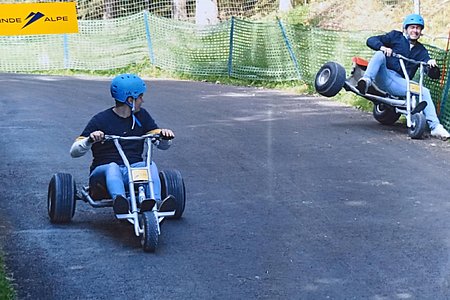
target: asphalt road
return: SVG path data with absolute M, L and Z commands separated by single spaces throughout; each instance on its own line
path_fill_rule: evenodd
M 79 186 L 87 182 L 90 155 L 76 159 L 70 158 L 69 147 L 93 114 L 113 104 L 109 94 L 109 81 L 104 79 L 1 74 L 0 83 L 0 241 L 20 299 L 450 299 L 450 204 L 449 199 L 450 143 L 428 138 L 419 141 L 408 139 L 404 125 L 381 126 L 368 114 L 323 98 L 303 96 L 262 89 L 225 86 L 206 83 L 158 80 L 149 80 L 150 89 L 143 104 L 153 115 L 161 127 L 171 127 L 177 135 L 173 145 L 168 151 L 157 151 L 155 159 L 160 168 L 178 168 L 182 173 L 187 187 L 187 202 L 184 217 L 178 221 L 168 221 L 163 224 L 158 248 L 155 254 L 144 253 L 130 225 L 116 221 L 111 208 L 95 209 L 79 201 L 73 222 L 67 225 L 53 225 L 48 220 L 46 203 L 48 182 L 54 172 L 71 172 Z

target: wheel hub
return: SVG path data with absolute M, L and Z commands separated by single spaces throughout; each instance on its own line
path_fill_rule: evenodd
M 317 84 L 320 86 L 325 84 L 329 79 L 331 75 L 331 73 L 329 69 L 326 69 L 321 72 L 322 73 L 318 76 L 317 80 Z

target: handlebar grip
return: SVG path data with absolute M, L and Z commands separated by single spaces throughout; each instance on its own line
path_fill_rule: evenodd
M 152 139 L 153 140 L 162 140 L 162 139 L 166 140 L 170 140 L 174 138 L 175 137 L 167 137 L 160 134 L 146 134 L 142 136 L 127 136 L 109 135 L 105 135 L 104 139 L 105 141 L 117 139 L 120 140 L 142 140 L 148 138 Z
M 441 74 L 439 67 L 435 66 L 437 67 L 429 67 L 427 71 L 427 74 L 430 78 L 435 80 L 440 78 Z
M 173 137 L 169 137 L 161 135 L 160 136 L 159 135 L 160 139 L 165 140 L 171 140 L 175 138 Z

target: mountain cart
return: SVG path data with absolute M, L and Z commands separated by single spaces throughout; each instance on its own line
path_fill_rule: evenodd
M 151 176 L 150 166 L 152 159 L 154 147 L 164 138 L 158 134 L 148 134 L 141 136 L 133 136 L 125 137 L 110 135 L 106 135 L 104 142 L 113 142 L 117 149 L 128 171 L 127 199 L 130 205 L 129 213 L 123 214 L 116 214 L 116 219 L 129 221 L 133 226 L 135 235 L 139 238 L 144 251 L 149 252 L 154 252 L 158 244 L 158 240 L 161 233 L 161 222 L 165 219 L 178 219 L 182 217 L 185 207 L 186 195 L 184 181 L 180 172 L 175 169 L 164 170 L 159 172 L 159 176 L 161 183 L 161 204 L 157 203 L 154 193 L 154 180 Z M 49 219 L 53 223 L 67 223 L 71 221 L 75 213 L 77 200 L 81 200 L 96 208 L 113 206 L 113 201 L 104 186 L 92 186 L 86 185 L 78 188 L 71 174 L 65 173 L 57 173 L 52 176 L 48 188 L 48 199 L 47 203 Z M 131 167 L 120 143 L 124 140 L 144 140 L 146 147 L 145 167 Z M 141 204 L 147 200 L 146 210 L 141 212 Z M 163 208 L 165 204 L 171 202 L 169 210 Z

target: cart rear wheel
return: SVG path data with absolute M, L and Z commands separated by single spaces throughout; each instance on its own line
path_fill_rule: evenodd
M 346 78 L 346 74 L 345 70 L 343 66 L 335 62 L 328 62 L 323 65 L 316 75 L 315 80 L 315 88 L 318 93 L 324 96 L 328 97 L 332 97 L 336 95 L 344 86 Z
M 156 216 L 153 211 L 147 211 L 142 213 L 140 220 L 141 220 L 141 225 L 143 228 L 143 233 L 141 236 L 141 244 L 145 252 L 155 252 L 158 242 L 159 233 L 158 232 L 158 221 Z
M 75 182 L 71 174 L 63 173 L 57 173 L 52 176 L 48 188 L 48 200 L 47 202 L 48 214 L 52 223 L 66 223 L 70 222 L 75 213 L 76 203 L 75 194 L 76 196 L 76 187 Z
M 412 115 L 411 116 L 411 127 L 408 128 L 408 135 L 413 139 L 421 139 L 424 132 L 425 132 L 426 128 L 426 118 L 424 114 L 422 113 L 417 113 Z
M 164 170 L 159 173 L 160 178 L 161 182 L 161 195 L 163 200 L 170 195 L 174 196 L 176 205 L 176 211 L 174 216 L 170 218 L 178 219 L 182 217 L 185 207 L 186 195 L 185 190 L 185 186 L 184 181 L 181 174 L 178 170 L 171 169 L 169 170 Z
M 400 117 L 400 113 L 396 113 L 395 108 L 389 105 L 381 103 L 375 103 L 373 107 L 373 115 L 376 120 L 380 123 L 384 125 L 391 125 L 395 123 Z

